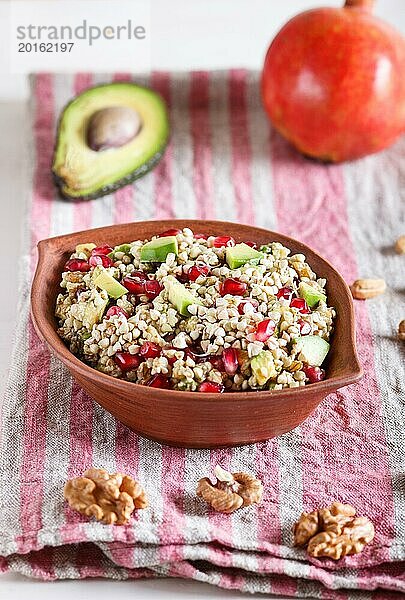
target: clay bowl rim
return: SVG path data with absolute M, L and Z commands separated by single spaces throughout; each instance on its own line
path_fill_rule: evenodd
M 157 399 L 158 395 L 168 394 L 173 398 L 210 403 L 219 399 L 223 402 L 250 401 L 267 396 L 277 396 L 281 394 L 286 400 L 298 393 L 303 397 L 316 395 L 324 397 L 330 393 L 360 380 L 363 373 L 357 354 L 355 334 L 355 317 L 351 293 L 344 279 L 332 264 L 308 246 L 292 237 L 262 228 L 225 221 L 185 219 L 158 220 L 138 221 L 95 228 L 45 239 L 38 242 L 38 261 L 31 289 L 31 314 L 34 326 L 41 339 L 50 347 L 53 352 L 68 368 L 74 376 L 90 380 L 98 386 L 114 387 L 118 392 L 133 395 L 142 389 L 142 394 Z M 351 345 L 345 350 L 350 356 L 350 365 L 344 375 L 327 377 L 325 380 L 298 388 L 291 388 L 280 390 L 249 391 L 222 393 L 206 393 L 154 388 L 112 377 L 97 370 L 83 362 L 70 351 L 58 335 L 56 329 L 56 319 L 49 319 L 46 315 L 46 309 L 39 301 L 41 294 L 38 289 L 48 280 L 44 266 L 60 261 L 69 250 L 60 247 L 60 241 L 74 241 L 70 246 L 72 250 L 77 243 L 88 241 L 91 237 L 95 239 L 100 236 L 107 240 L 109 232 L 130 227 L 155 226 L 157 232 L 174 227 L 189 227 L 193 230 L 213 224 L 222 226 L 225 232 L 227 228 L 236 226 L 242 230 L 250 230 L 250 234 L 255 232 L 268 236 L 270 240 L 280 241 L 288 247 L 292 246 L 307 256 L 314 257 L 326 266 L 341 283 L 345 294 L 344 302 L 347 306 L 346 320 L 350 330 L 347 335 Z M 331 283 L 328 279 L 327 286 Z

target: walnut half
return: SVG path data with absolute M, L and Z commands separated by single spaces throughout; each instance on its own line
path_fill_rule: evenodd
M 293 529 L 294 539 L 294 544 L 298 546 L 307 546 L 307 551 L 310 556 L 317 557 L 328 557 L 338 561 L 343 556 L 360 553 L 373 539 L 375 532 L 373 524 L 367 517 L 356 517 L 356 510 L 350 505 L 346 505 L 335 501 L 331 506 L 308 513 L 303 513 L 300 518 L 295 524 Z
M 238 509 L 261 501 L 263 493 L 263 487 L 261 481 L 257 479 L 253 476 L 243 472 L 239 472 L 231 473 L 223 469 L 218 465 L 214 471 L 217 480 L 214 485 L 209 478 L 203 478 L 199 480 L 197 488 L 197 495 L 207 502 L 217 511 L 227 513 L 231 513 Z
M 64 488 L 64 497 L 72 508 L 85 515 L 107 524 L 113 524 L 122 525 L 128 522 L 134 510 L 148 507 L 146 495 L 140 484 L 127 475 L 120 473 L 110 474 L 103 469 L 90 468 L 82 476 L 67 481 Z

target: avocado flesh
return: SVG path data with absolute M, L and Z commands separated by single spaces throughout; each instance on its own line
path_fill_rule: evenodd
M 87 301 L 86 306 L 84 312 L 83 320 L 83 324 L 87 329 L 91 331 L 92 327 L 97 323 L 101 322 L 104 312 L 108 304 L 109 300 L 107 294 L 100 293 L 94 290 L 91 298 Z
M 124 295 L 128 293 L 128 290 L 117 280 L 113 277 L 106 271 L 101 271 L 94 280 L 94 285 L 106 291 L 110 297 L 117 299 Z
M 244 243 L 240 243 L 226 249 L 226 259 L 228 266 L 232 269 L 236 269 L 242 266 L 248 262 L 253 261 L 257 264 L 260 259 L 263 258 L 263 253 L 256 250 Z
M 172 253 L 178 256 L 178 244 L 176 236 L 164 236 L 166 237 L 157 238 L 146 243 L 141 247 L 140 254 L 140 258 L 141 262 L 156 262 L 161 263 L 165 261 L 169 253 Z
M 274 362 L 274 358 L 272 354 L 269 350 L 263 350 L 251 360 L 251 366 L 252 372 L 256 378 L 257 381 L 260 386 L 264 385 L 268 380 L 273 378 L 277 376 L 277 371 Z
M 63 196 L 73 199 L 93 199 L 109 193 L 129 183 L 148 172 L 159 160 L 168 141 L 169 127 L 167 112 L 164 102 L 159 95 L 151 90 L 132 83 L 117 82 L 91 88 L 79 95 L 66 106 L 60 118 L 52 170 Z M 87 144 L 87 129 L 90 118 L 98 110 L 117 105 L 131 108 L 139 114 L 142 124 L 141 130 L 132 140 L 120 147 L 113 148 L 100 152 L 93 151 Z
M 75 252 L 78 254 L 83 253 L 87 255 L 88 256 L 90 256 L 92 251 L 97 246 L 93 243 L 85 243 L 81 244 L 77 244 L 75 248 Z
M 131 246 L 130 244 L 121 244 L 123 245 L 116 246 L 113 251 L 113 253 L 118 252 L 123 252 L 126 254 L 128 254 L 130 252 Z
M 202 301 L 197 297 L 196 297 L 182 284 L 173 276 L 168 276 L 164 284 L 168 294 L 168 298 L 171 303 L 182 316 L 191 316 L 188 310 L 188 307 L 193 304 L 199 305 L 203 305 Z
M 314 308 L 318 305 L 320 301 L 326 302 L 326 295 L 324 294 L 305 282 L 301 282 L 299 285 L 299 293 L 300 297 L 304 299 L 307 303 L 310 308 Z
M 302 346 L 301 355 L 305 358 L 305 362 L 312 366 L 318 366 L 318 367 L 322 365 L 330 349 L 330 345 L 327 341 L 322 338 L 318 336 L 309 335 L 301 337 Z

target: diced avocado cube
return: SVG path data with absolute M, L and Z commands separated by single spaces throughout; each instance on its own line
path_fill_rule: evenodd
M 109 296 L 116 299 L 128 293 L 128 291 L 120 282 L 110 275 L 107 271 L 103 270 L 97 276 L 94 280 L 94 285 L 106 291 Z
M 262 257 L 263 259 L 263 253 L 256 250 L 244 243 L 239 243 L 232 247 L 226 247 L 226 260 L 230 268 L 233 269 L 239 268 L 248 262 L 253 262 L 251 263 L 257 264 Z
M 251 366 L 252 372 L 260 386 L 264 385 L 269 379 L 276 377 L 277 371 L 274 362 L 274 358 L 272 354 L 269 350 L 262 350 L 259 354 L 252 358 L 251 362 Z
M 122 244 L 122 245 L 115 246 L 113 252 L 122 252 L 126 254 L 127 254 L 130 252 L 131 246 L 130 244 Z
M 305 362 L 312 366 L 321 366 L 323 363 L 328 353 L 330 348 L 330 344 L 325 340 L 322 337 L 311 335 L 301 337 L 302 349 L 301 354 Z
M 320 301 L 326 302 L 326 295 L 323 293 L 317 290 L 312 286 L 305 282 L 300 282 L 299 287 L 299 294 L 301 298 L 305 299 L 309 307 L 313 308 L 317 306 Z
M 85 243 L 81 244 L 78 244 L 75 249 L 76 254 L 84 253 L 85 254 L 89 257 L 91 255 L 91 251 L 97 246 L 93 243 Z
M 166 236 L 158 238 L 146 243 L 141 247 L 140 256 L 140 260 L 143 262 L 156 262 L 161 263 L 165 261 L 169 253 L 172 253 L 178 256 L 178 244 L 176 236 Z
M 93 326 L 101 321 L 105 310 L 108 304 L 109 300 L 107 293 L 100 293 L 94 290 L 91 298 L 87 301 L 84 313 L 83 320 L 83 325 L 89 330 L 91 330 Z
M 199 298 L 195 296 L 181 283 L 173 276 L 168 276 L 164 284 L 167 291 L 169 300 L 181 315 L 186 316 L 190 316 L 188 309 L 191 304 L 203 305 L 203 302 Z

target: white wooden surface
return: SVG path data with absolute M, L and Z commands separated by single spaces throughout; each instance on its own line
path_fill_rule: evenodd
M 159 69 L 227 68 L 235 65 L 260 69 L 268 42 L 283 23 L 296 12 L 318 5 L 340 6 L 341 2 L 334 0 L 290 0 L 283 2 L 272 0 L 190 0 L 152 0 L 152 67 Z M 1 76 L 0 81 L 0 243 L 1 250 L 0 269 L 1 292 L 0 297 L 0 387 L 2 392 L 6 380 L 16 314 L 17 284 L 16 264 L 21 244 L 22 223 L 25 212 L 24 198 L 29 188 L 22 157 L 29 141 L 26 102 L 28 89 L 23 76 Z M 17 575 L 7 574 L 0 577 L 0 599 L 53 600 L 56 594 L 63 600 L 74 597 L 78 600 L 109 599 L 113 596 L 121 599 L 132 598 L 158 600 L 187 598 L 239 598 L 246 596 L 239 593 L 220 590 L 203 584 L 173 580 L 127 582 L 97 581 L 73 581 L 49 583 L 28 580 Z M 376 12 L 405 33 L 405 9 L 401 0 L 377 0 Z M 0 47 L 7 39 L 6 2 L 0 0 Z M 120 0 L 114 0 L 112 10 L 116 10 Z

